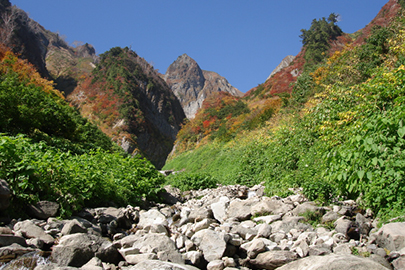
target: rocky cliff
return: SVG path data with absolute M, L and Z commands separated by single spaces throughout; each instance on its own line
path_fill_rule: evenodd
M 181 124 L 185 117 L 183 110 L 178 100 L 162 78 L 145 60 L 129 49 L 116 47 L 100 56 L 100 61 L 95 68 L 78 86 L 68 97 L 69 101 L 79 108 L 83 115 L 95 122 L 98 126 L 127 152 L 132 154 L 141 153 L 146 157 L 157 167 L 162 167 L 172 148 Z
M 193 59 L 186 54 L 183 54 L 176 59 L 168 68 L 164 77 L 166 82 L 180 101 L 187 118 L 194 118 L 197 111 L 201 107 L 203 102 L 208 96 L 214 92 L 227 92 L 235 96 L 241 96 L 244 94 L 231 85 L 225 78 L 214 72 L 202 70 L 194 59 Z

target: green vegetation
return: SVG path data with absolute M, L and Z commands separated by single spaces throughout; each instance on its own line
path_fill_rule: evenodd
M 217 181 L 211 176 L 207 174 L 199 173 L 179 173 L 177 174 L 168 176 L 166 184 L 169 184 L 180 189 L 181 191 L 196 190 L 208 188 L 215 188 L 217 185 Z
M 150 162 L 140 158 L 127 156 L 104 134 L 94 125 L 82 118 L 78 112 L 64 101 L 62 95 L 52 87 L 52 83 L 40 77 L 33 67 L 10 53 L 0 49 L 0 127 L 0 177 L 9 183 L 12 194 L 12 208 L 10 214 L 20 214 L 25 205 L 42 200 L 57 201 L 61 207 L 60 216 L 68 216 L 86 206 L 104 206 L 109 205 L 124 206 L 128 204 L 139 204 L 145 199 L 155 200 L 164 181 L 163 177 Z
M 34 143 L 23 136 L 11 137 L 3 135 L 0 138 L 0 178 L 7 179 L 13 194 L 13 207 L 21 207 L 28 203 L 34 203 L 40 200 L 49 200 L 58 202 L 61 207 L 61 216 L 68 216 L 85 206 L 119 205 L 124 206 L 128 204 L 136 205 L 141 203 L 143 198 L 156 200 L 160 187 L 164 180 L 161 174 L 146 160 L 124 156 L 119 153 L 108 153 L 99 149 L 81 155 L 77 155 L 48 146 L 45 142 Z
M 339 36 L 343 34 L 343 32 L 340 27 L 335 24 L 338 20 L 338 15 L 333 13 L 329 15 L 328 19 L 323 18 L 319 20 L 314 19 L 309 30 L 303 29 L 301 30 L 302 34 L 300 36 L 303 45 L 306 51 L 305 55 L 306 65 L 312 65 L 317 64 L 321 62 L 326 58 L 326 54 L 330 46 L 330 40 L 335 40 Z
M 217 141 L 210 145 L 199 145 L 192 150 L 181 153 L 167 162 L 165 169 L 184 169 L 190 173 L 202 171 L 211 175 L 222 184 L 246 184 L 250 185 L 265 182 L 267 195 L 286 194 L 288 188 L 302 187 L 306 196 L 321 203 L 327 203 L 336 199 L 359 199 L 360 204 L 365 208 L 369 207 L 384 220 L 404 215 L 405 187 L 405 66 L 405 29 L 405 22 L 400 14 L 388 28 L 375 28 L 362 45 L 347 45 L 342 51 L 337 51 L 329 58 L 305 70 L 296 83 L 288 105 L 281 109 L 262 128 L 245 133 L 226 143 Z M 324 25 L 327 20 L 320 20 Z

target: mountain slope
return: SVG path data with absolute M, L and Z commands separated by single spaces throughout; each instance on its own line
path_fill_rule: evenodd
M 226 92 L 231 94 L 234 96 L 242 96 L 243 94 L 237 89 L 230 85 L 228 81 L 225 78 L 214 72 L 202 70 L 201 69 L 194 59 L 193 59 L 186 54 L 183 54 L 176 59 L 168 68 L 164 77 L 166 82 L 180 101 L 180 102 L 188 119 L 194 118 L 194 117 L 199 108 L 201 108 L 204 100 L 213 93 L 220 92 Z
M 81 110 L 82 114 L 94 122 L 107 134 L 128 153 L 134 153 L 141 152 L 158 168 L 162 167 L 171 150 L 178 131 L 185 116 L 179 102 L 167 85 L 159 75 L 145 60 L 129 49 L 116 47 L 100 56 L 100 61 L 92 73 L 82 80 L 79 85 L 68 98 L 71 102 Z
M 313 50 L 311 54 L 324 55 L 323 59 L 308 66 L 305 55 L 311 48 L 306 46 L 290 65 L 274 75 L 264 84 L 258 86 L 242 99 L 251 111 L 245 117 L 254 113 L 252 108 L 277 97 L 273 92 L 277 84 L 265 85 L 273 78 L 290 72 L 289 68 L 298 64 L 297 59 L 302 62 L 296 82 L 285 89 L 286 96 L 278 95 L 283 103 L 270 119 L 256 129 L 245 129 L 228 141 L 215 138 L 210 142 L 204 139 L 220 131 L 214 128 L 214 133 L 199 132 L 198 123 L 191 121 L 186 125 L 193 136 L 185 136 L 182 129 L 176 145 L 187 145 L 178 150 L 167 163 L 164 169 L 184 170 L 190 179 L 209 179 L 221 184 L 241 184 L 254 185 L 264 181 L 267 194 L 284 195 L 289 194 L 292 188 L 301 188 L 308 198 L 327 204 L 331 199 L 358 199 L 362 207 L 371 209 L 385 220 L 404 214 L 405 187 L 404 125 L 403 118 L 405 114 L 405 82 L 404 11 L 396 0 L 391 0 L 383 8 L 391 11 L 380 13 L 386 15 L 386 26 L 376 27 L 360 43 L 345 34 L 322 46 L 329 49 L 325 52 Z M 201 112 L 201 119 L 197 113 L 196 119 L 211 128 L 212 112 L 222 112 L 221 103 L 213 103 Z M 233 129 L 222 122 L 226 127 L 225 131 Z M 312 49 L 317 48 L 314 42 Z

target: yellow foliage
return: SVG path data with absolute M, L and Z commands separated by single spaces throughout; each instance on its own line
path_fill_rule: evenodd
M 4 56 L 0 61 L 0 73 L 8 73 L 10 70 L 18 74 L 20 80 L 27 83 L 27 85 L 31 84 L 41 88 L 47 93 L 58 96 L 59 98 L 64 99 L 63 95 L 59 91 L 55 89 L 53 81 L 50 81 L 41 77 L 41 76 L 36 70 L 33 65 L 29 63 L 25 60 L 20 59 L 14 54 L 10 51 L 7 51 Z

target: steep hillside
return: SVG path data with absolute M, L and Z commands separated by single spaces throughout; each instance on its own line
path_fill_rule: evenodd
M 193 59 L 186 54 L 183 54 L 176 59 L 168 68 L 164 77 L 166 82 L 180 101 L 180 102 L 188 119 L 194 118 L 196 113 L 202 106 L 204 100 L 213 93 L 220 92 L 226 92 L 238 97 L 244 95 L 239 90 L 230 85 L 228 81 L 225 78 L 214 72 L 202 70 L 201 69 L 194 59 Z
M 358 199 L 363 208 L 370 208 L 385 220 L 405 214 L 403 203 L 405 197 L 404 182 L 405 176 L 404 138 L 405 130 L 403 120 L 404 112 L 405 82 L 404 11 L 396 0 L 391 0 L 383 8 L 385 16 L 386 26 L 374 27 L 363 41 L 357 42 L 349 35 L 343 34 L 332 39 L 317 40 L 317 24 L 329 25 L 335 33 L 340 32 L 334 27 L 333 18 L 314 20 L 310 30 L 300 31 L 308 37 L 303 42 L 303 49 L 291 64 L 251 91 L 242 100 L 250 110 L 245 117 L 252 114 L 252 108 L 277 97 L 273 91 L 277 85 L 265 86 L 274 78 L 283 74 L 289 78 L 292 66 L 301 67 L 293 84 L 284 89 L 288 95 L 278 95 L 283 104 L 274 104 L 272 108 L 279 106 L 269 119 L 254 129 L 243 129 L 228 141 L 215 138 L 209 143 L 204 144 L 206 136 L 210 137 L 220 130 L 215 128 L 213 133 L 196 133 L 202 135 L 187 138 L 181 131 L 177 143 L 179 149 L 166 164 L 165 169 L 186 170 L 182 178 L 197 181 L 204 179 L 223 184 L 235 183 L 252 185 L 265 182 L 267 194 L 287 195 L 291 192 L 288 188 L 302 188 L 306 197 L 325 203 L 338 199 Z M 212 104 L 200 112 L 209 116 L 208 112 L 222 112 L 221 103 Z M 195 121 L 187 124 L 190 129 L 190 134 L 198 132 Z M 199 118 L 197 113 L 196 119 L 203 123 L 210 123 L 208 117 Z M 308 61 L 308 54 L 317 56 Z M 323 46 L 315 46 L 319 41 Z M 221 125 L 227 125 L 224 120 Z
M 39 201 L 52 201 L 61 216 L 71 215 L 73 211 L 77 211 L 86 206 L 95 206 L 139 204 L 143 198 L 155 199 L 163 178 L 151 163 L 137 156 L 133 157 L 127 155 L 93 124 L 81 116 L 79 112 L 67 103 L 59 91 L 53 88 L 52 82 L 41 77 L 34 67 L 26 61 L 19 59 L 16 55 L 0 46 L 0 177 L 2 184 L 2 193 L 0 215 L 2 221 L 6 216 L 24 219 L 27 208 Z
M 81 110 L 82 114 L 95 123 L 128 153 L 143 153 L 156 167 L 162 167 L 173 146 L 174 141 L 181 124 L 185 117 L 184 113 L 179 102 L 170 89 L 159 75 L 145 60 L 129 49 L 116 47 L 100 56 L 100 61 L 91 73 L 83 78 L 77 88 L 69 95 L 68 99 Z

